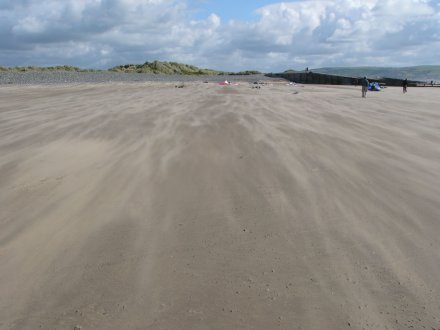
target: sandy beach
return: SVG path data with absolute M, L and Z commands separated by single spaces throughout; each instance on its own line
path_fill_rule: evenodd
M 361 98 L 360 86 L 290 86 L 285 83 L 271 83 L 256 89 L 246 82 L 236 86 L 220 86 L 215 83 L 190 82 L 177 89 L 174 83 L 145 82 L 36 86 L 0 86 L 0 329 L 262 329 L 440 329 L 440 89 L 411 87 L 405 96 L 399 88 L 388 88 Z

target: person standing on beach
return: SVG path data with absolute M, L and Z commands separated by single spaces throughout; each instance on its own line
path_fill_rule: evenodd
M 362 91 L 362 98 L 366 98 L 367 91 L 368 91 L 369 82 L 365 76 L 361 81 Z
M 404 81 L 403 79 L 402 85 L 403 89 L 403 93 L 406 93 L 407 92 L 408 82 L 406 78 Z

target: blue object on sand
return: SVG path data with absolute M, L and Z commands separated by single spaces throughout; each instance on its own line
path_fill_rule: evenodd
M 368 90 L 373 91 L 380 91 L 381 89 L 381 88 L 378 82 L 373 82 L 369 84 Z

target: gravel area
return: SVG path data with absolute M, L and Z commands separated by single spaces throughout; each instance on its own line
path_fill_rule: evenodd
M 209 81 L 211 82 L 229 80 L 227 81 L 247 81 L 251 82 L 258 81 L 267 81 L 274 80 L 274 78 L 267 77 L 262 74 L 257 75 L 231 76 L 202 76 L 180 75 L 164 75 L 146 74 L 126 73 L 104 72 L 45 72 L 29 71 L 27 72 L 6 72 L 0 73 L 0 85 L 23 85 L 46 84 L 59 84 L 82 83 L 128 82 L 174 82 Z

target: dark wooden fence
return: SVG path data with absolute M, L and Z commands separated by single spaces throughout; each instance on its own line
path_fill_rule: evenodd
M 307 72 L 271 73 L 267 74 L 265 76 L 283 78 L 290 81 L 298 83 L 309 84 L 316 84 L 339 85 L 359 85 L 362 77 L 356 78 L 325 74 L 309 71 Z M 385 78 L 377 79 L 366 77 L 371 82 L 378 82 L 387 86 L 402 86 L 402 79 Z M 409 86 L 414 87 L 421 83 L 420 82 L 412 81 L 408 81 Z

